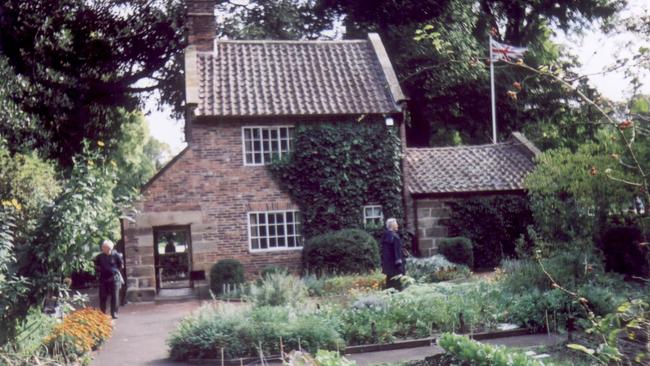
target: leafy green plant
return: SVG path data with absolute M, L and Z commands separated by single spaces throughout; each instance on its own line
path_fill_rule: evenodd
M 400 165 L 400 142 L 397 129 L 386 127 L 382 120 L 377 120 L 367 117 L 360 123 L 351 123 L 313 124 L 298 126 L 295 132 L 295 148 L 293 153 L 268 167 L 280 185 L 286 189 L 300 208 L 303 221 L 303 235 L 307 238 L 337 230 L 348 228 L 364 229 L 362 206 L 371 203 L 381 204 L 384 217 L 402 218 L 402 187 Z
M 454 263 L 466 265 L 471 268 L 474 266 L 473 244 L 470 239 L 463 237 L 454 237 L 450 238 L 445 238 L 441 239 L 436 242 L 439 254 L 443 255 L 446 259 Z
M 406 262 L 407 274 L 411 277 L 419 281 L 428 282 L 437 282 L 461 278 L 465 278 L 469 276 L 471 272 L 467 266 L 457 264 L 450 262 L 444 257 L 441 255 L 435 255 L 430 257 L 417 258 L 411 257 L 407 258 Z
M 210 290 L 215 294 L 220 294 L 224 292 L 224 286 L 232 285 L 236 286 L 243 283 L 245 279 L 244 276 L 244 270 L 243 266 L 239 261 L 232 259 L 223 259 L 213 265 L 210 271 Z
M 466 362 L 472 365 L 497 366 L 551 366 L 554 364 L 535 360 L 521 352 L 512 351 L 508 350 L 503 347 L 480 343 L 472 340 L 467 337 L 449 333 L 444 333 L 438 339 L 438 345 L 455 358 L 462 362 Z
M 311 273 L 323 274 L 332 273 L 338 274 L 351 273 L 366 273 L 378 267 L 379 265 L 379 251 L 377 242 L 365 231 L 358 229 L 345 229 L 316 236 L 306 241 L 302 250 L 303 269 Z
M 315 357 L 306 352 L 300 351 L 292 351 L 283 361 L 283 365 L 288 366 L 355 366 L 357 362 L 348 359 L 340 355 L 340 353 L 335 351 L 319 350 L 315 353 Z
M 258 306 L 280 306 L 289 304 L 293 305 L 301 302 L 308 296 L 308 289 L 299 277 L 282 272 L 269 273 L 258 283 L 251 286 L 249 298 Z

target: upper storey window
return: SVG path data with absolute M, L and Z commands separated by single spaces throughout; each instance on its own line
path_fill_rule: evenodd
M 294 136 L 294 127 L 284 126 L 272 126 L 268 127 L 242 127 L 244 158 L 244 165 L 262 165 L 269 164 L 275 157 L 281 157 L 293 150 Z

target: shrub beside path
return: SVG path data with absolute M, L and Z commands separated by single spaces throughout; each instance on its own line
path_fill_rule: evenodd
M 179 364 L 168 359 L 168 349 L 165 342 L 171 331 L 175 329 L 181 319 L 200 306 L 200 301 L 191 301 L 189 302 L 162 304 L 129 304 L 119 309 L 119 319 L 115 320 L 113 334 L 109 341 L 96 351 L 91 366 L 120 366 L 143 365 L 168 366 L 179 366 Z

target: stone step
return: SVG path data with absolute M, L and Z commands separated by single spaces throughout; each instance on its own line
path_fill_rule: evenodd
M 154 300 L 156 304 L 165 303 L 178 302 L 182 302 L 190 300 L 196 300 L 198 297 L 198 292 L 191 288 L 178 288 L 176 289 L 160 289 Z

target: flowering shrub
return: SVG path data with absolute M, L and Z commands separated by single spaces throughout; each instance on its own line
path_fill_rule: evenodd
M 324 293 L 331 294 L 338 294 L 349 293 L 366 292 L 374 290 L 383 290 L 385 283 L 385 277 L 382 273 L 377 271 L 367 275 L 345 276 L 337 276 L 326 279 L 323 287 Z
M 110 337 L 112 330 L 110 319 L 104 314 L 97 309 L 89 308 L 85 308 L 73 312 L 63 318 L 62 322 L 55 326 L 50 336 L 46 338 L 45 343 L 53 354 L 59 352 L 75 356 L 81 356 L 97 348 L 99 345 Z

